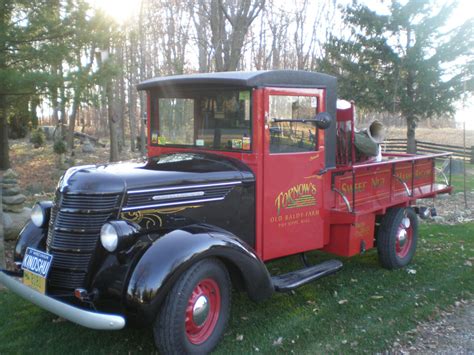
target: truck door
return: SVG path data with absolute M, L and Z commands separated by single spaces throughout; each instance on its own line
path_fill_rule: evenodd
M 324 89 L 291 89 L 269 88 L 264 90 L 264 129 L 263 186 L 263 256 L 266 260 L 323 247 L 324 227 L 322 222 L 321 209 L 323 205 L 322 180 L 318 174 L 324 167 L 324 138 L 323 131 L 317 129 L 314 123 L 301 121 L 305 119 L 312 119 L 319 112 L 324 111 Z

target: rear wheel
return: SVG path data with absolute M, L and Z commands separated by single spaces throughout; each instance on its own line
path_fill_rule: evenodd
M 231 284 L 228 273 L 224 265 L 218 259 L 206 259 L 195 264 L 180 277 L 168 295 L 154 324 L 154 335 L 155 343 L 160 352 L 166 354 L 201 353 L 208 353 L 214 349 L 224 332 L 230 314 L 231 292 Z
M 383 267 L 390 269 L 396 269 L 406 266 L 412 259 L 415 253 L 417 243 L 418 231 L 418 221 L 416 213 L 410 208 L 391 208 L 386 214 L 382 220 L 377 235 L 377 247 L 380 261 Z

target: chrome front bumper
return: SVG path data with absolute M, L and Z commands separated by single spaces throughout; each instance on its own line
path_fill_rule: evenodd
M 23 284 L 7 274 L 8 273 L 0 269 L 0 283 L 4 285 L 10 290 L 40 307 L 63 318 L 88 328 L 100 330 L 118 330 L 124 328 L 126 322 L 124 317 L 120 315 L 107 314 L 89 311 L 61 302 L 53 298 L 40 293 Z

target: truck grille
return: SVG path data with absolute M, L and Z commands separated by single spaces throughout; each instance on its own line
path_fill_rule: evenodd
M 116 217 L 120 206 L 121 195 L 62 194 L 58 192 L 55 203 L 52 209 L 46 245 L 48 253 L 53 254 L 53 261 L 48 279 L 48 289 L 73 290 L 77 288 L 87 288 L 88 274 L 95 261 L 96 250 L 100 235 L 100 229 L 105 222 Z

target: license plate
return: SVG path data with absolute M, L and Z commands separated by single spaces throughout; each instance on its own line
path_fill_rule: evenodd
M 42 252 L 32 248 L 27 248 L 22 264 L 22 268 L 24 271 L 23 279 L 23 283 L 29 287 L 39 292 L 44 294 L 46 291 L 46 280 L 52 263 L 53 257 L 52 255 Z

